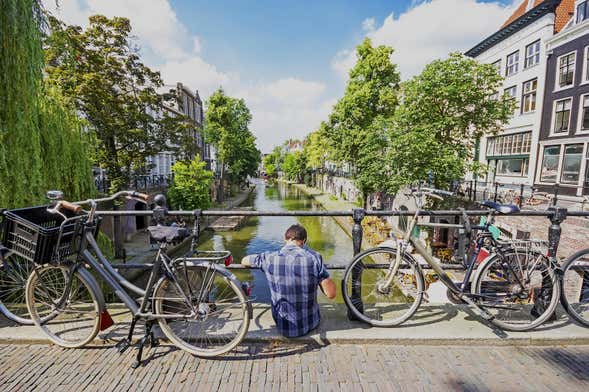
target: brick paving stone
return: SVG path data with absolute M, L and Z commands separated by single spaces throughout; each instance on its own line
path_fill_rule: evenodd
M 222 359 L 200 359 L 181 351 L 162 347 L 148 351 L 148 362 L 134 371 L 130 366 L 135 356 L 134 350 L 120 354 L 110 347 L 70 350 L 48 345 L 0 345 L 0 391 L 48 390 L 125 391 L 177 390 L 222 391 L 391 391 L 465 390 L 480 391 L 511 390 L 534 391 L 552 390 L 581 391 L 589 390 L 589 346 L 546 346 L 506 347 L 431 346 L 329 345 L 321 347 L 297 348 L 291 356 L 279 347 L 260 344 L 246 356 L 241 353 L 228 354 Z

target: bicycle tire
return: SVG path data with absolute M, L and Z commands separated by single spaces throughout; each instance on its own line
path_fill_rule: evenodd
M 512 331 L 529 331 L 539 326 L 552 316 L 557 306 L 560 295 L 560 282 L 547 257 L 536 251 L 519 251 L 512 249 L 499 254 L 495 253 L 486 258 L 477 269 L 477 273 L 474 279 L 471 291 L 478 305 L 495 317 L 489 321 L 503 330 Z M 545 300 L 549 295 L 549 301 Z
M 35 267 L 34 263 L 23 257 L 13 253 L 5 257 L 4 263 L 0 264 L 0 312 L 9 319 L 17 323 L 24 325 L 34 325 L 33 320 L 31 318 L 26 305 L 26 284 L 29 276 Z
M 225 274 L 221 273 L 216 265 L 209 267 L 192 265 L 185 269 L 181 267 L 177 268 L 174 275 L 176 282 L 168 277 L 162 277 L 154 290 L 154 309 L 156 316 L 172 316 L 178 314 L 189 314 L 195 307 L 198 313 L 191 318 L 158 318 L 159 325 L 165 336 L 178 347 L 190 353 L 200 357 L 215 357 L 231 351 L 242 341 L 248 331 L 250 319 L 249 306 L 246 296 L 237 281 Z M 190 297 L 190 305 L 183 297 Z M 220 326 L 224 329 L 216 328 Z
M 90 343 L 98 333 L 100 326 L 100 317 L 103 306 L 100 300 L 101 294 L 96 283 L 88 272 L 84 269 L 79 269 L 72 272 L 71 267 L 63 265 L 46 265 L 36 269 L 30 276 L 27 283 L 26 292 L 27 307 L 33 321 L 52 342 L 60 346 L 68 348 L 78 348 Z M 67 287 L 71 279 L 71 285 L 69 291 Z
M 589 327 L 589 248 L 578 251 L 567 258 L 562 265 L 562 279 L 561 302 L 568 315 L 583 326 Z
M 377 327 L 390 327 L 399 325 L 406 321 L 416 312 L 422 301 L 425 284 L 421 269 L 416 261 L 410 255 L 403 253 L 401 261 L 409 267 L 399 268 L 391 283 L 395 286 L 391 288 L 378 287 L 386 276 L 391 262 L 396 260 L 396 248 L 378 247 L 362 252 L 355 256 L 346 269 L 342 281 L 342 295 L 349 310 L 360 320 Z M 383 303 L 387 298 L 393 302 L 389 304 Z M 353 274 L 358 274 L 355 280 Z

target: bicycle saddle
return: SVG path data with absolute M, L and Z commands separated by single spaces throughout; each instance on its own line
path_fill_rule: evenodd
M 189 231 L 186 228 L 173 226 L 149 226 L 148 229 L 152 238 L 158 242 L 166 242 L 170 243 L 183 240 L 190 235 Z
M 511 204 L 501 204 L 488 200 L 481 202 L 481 205 L 486 207 L 491 208 L 502 214 L 507 214 L 519 212 L 520 210 L 517 205 Z

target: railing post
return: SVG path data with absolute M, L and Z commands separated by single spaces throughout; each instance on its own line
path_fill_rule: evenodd
M 520 196 L 518 206 L 521 210 L 523 204 L 524 194 L 524 183 L 520 184 Z
M 471 180 L 470 179 L 469 186 L 469 201 L 473 201 L 472 196 L 473 185 L 473 181 Z
M 557 251 L 559 244 L 562 230 L 561 223 L 566 219 L 567 215 L 567 208 L 555 207 L 553 206 L 548 208 L 550 215 L 548 216 L 551 222 L 549 229 L 548 236 L 548 257 L 556 257 Z
M 352 218 L 353 217 L 354 224 L 352 228 L 352 236 L 354 257 L 361 251 L 363 231 L 361 223 L 367 212 L 361 208 L 357 208 L 353 210 Z M 363 266 L 359 262 L 352 271 L 352 283 L 351 298 L 353 303 L 357 310 L 363 313 L 363 305 L 361 301 L 361 285 L 357 282 L 360 282 L 360 277 Z M 353 313 L 348 309 L 347 315 L 349 320 L 357 320 Z M 342 279 L 342 288 L 345 283 Z
M 497 202 L 498 190 L 499 183 L 497 182 L 495 182 L 494 193 L 494 202 Z
M 554 186 L 554 195 L 552 201 L 552 206 L 556 206 L 557 204 L 558 195 L 559 191 L 559 183 L 556 183 Z
M 473 201 L 476 202 L 476 196 L 478 184 L 477 185 L 478 181 L 479 180 L 474 180 L 473 198 Z

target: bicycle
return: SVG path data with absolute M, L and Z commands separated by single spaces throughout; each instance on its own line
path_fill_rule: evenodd
M 38 211 L 35 207 L 33 210 L 27 209 L 0 210 L 1 223 L 0 230 L 0 312 L 10 320 L 23 325 L 34 325 L 26 306 L 26 281 L 36 265 L 27 256 L 33 256 L 27 248 L 29 242 L 37 242 L 47 236 L 51 231 L 50 227 L 56 224 L 54 216 L 43 216 L 43 228 L 40 229 L 30 223 L 27 219 L 32 211 Z M 54 202 L 64 196 L 61 191 L 48 191 L 46 197 Z M 20 233 L 15 236 L 15 232 Z M 20 254 L 25 251 L 25 255 Z
M 108 312 L 102 291 L 87 266 L 104 281 L 132 314 L 131 324 L 127 337 L 115 344 L 120 353 L 131 347 L 134 329 L 139 320 L 145 320 L 145 335 L 137 342 L 138 353 L 132 367 L 136 369 L 141 363 L 144 346 L 159 344 L 152 330 L 156 321 L 167 339 L 180 348 L 192 354 L 203 357 L 213 357 L 230 351 L 240 343 L 248 330 L 252 309 L 241 284 L 219 261 L 231 262 L 230 252 L 198 252 L 197 257 L 181 257 L 172 260 L 165 252 L 167 244 L 186 238 L 190 232 L 184 228 L 171 226 L 150 226 L 148 230 L 159 245 L 146 287 L 142 289 L 129 282 L 114 269 L 98 247 L 95 236 L 97 225 L 96 207 L 98 203 L 115 200 L 120 197 L 127 197 L 140 201 L 146 201 L 147 196 L 133 191 L 123 191 L 105 198 L 74 203 L 59 201 L 48 213 L 60 215 L 62 219 L 57 232 L 45 245 L 45 259 L 34 260 L 38 265 L 28 279 L 26 289 L 27 307 L 33 321 L 52 342 L 63 347 L 72 348 L 81 347 L 91 342 L 100 330 L 105 330 L 114 323 Z M 81 205 L 90 205 L 90 211 L 83 211 Z M 128 292 L 142 297 L 135 300 Z M 76 257 L 62 257 L 69 253 Z
M 369 249 L 357 255 L 346 268 L 342 282 L 342 293 L 346 305 L 357 318 L 374 326 L 390 327 L 400 325 L 416 313 L 424 297 L 424 278 L 421 266 L 408 250 L 411 246 L 436 273 L 438 278 L 448 289 L 454 300 L 470 305 L 478 316 L 504 330 L 517 331 L 527 331 L 539 326 L 551 316 L 558 303 L 560 288 L 554 265 L 544 256 L 536 252 L 523 252 L 519 249 L 496 243 L 488 229 L 493 219 L 488 219 L 486 225 L 473 227 L 483 231 L 477 240 L 479 252 L 484 246 L 490 249 L 490 255 L 477 264 L 478 250 L 467 267 L 463 282 L 455 283 L 436 260 L 427 252 L 425 246 L 413 233 L 426 196 L 439 199 L 452 193 L 430 188 L 412 189 L 409 195 L 415 198 L 417 209 L 405 232 L 393 227 L 397 247 L 380 247 Z M 507 214 L 519 211 L 516 206 L 485 202 L 485 206 L 495 212 Z
M 585 327 L 589 327 L 589 247 L 575 253 L 567 258 L 563 263 L 561 267 L 562 290 L 561 295 L 561 302 L 567 313 L 576 321 Z

